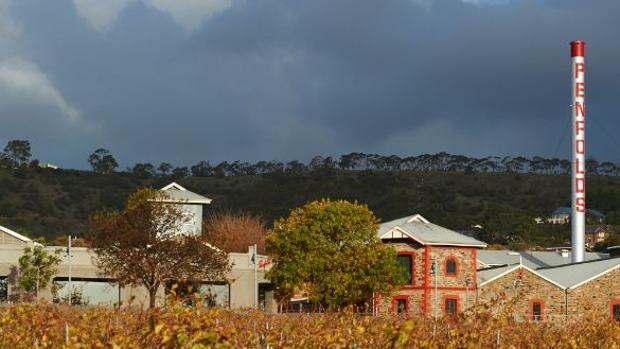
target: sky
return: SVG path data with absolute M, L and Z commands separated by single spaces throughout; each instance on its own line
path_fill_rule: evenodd
M 335 156 L 351 152 L 408 155 L 444 152 L 474 156 L 522 156 L 570 157 L 570 40 L 586 40 L 587 125 L 588 157 L 620 163 L 620 111 L 616 102 L 620 93 L 620 1 L 532 0 L 35 0 L 0 0 L 0 144 L 12 139 L 30 140 L 34 158 L 68 168 L 88 168 L 87 157 L 95 148 L 108 148 L 123 167 L 143 162 L 191 165 L 199 161 L 310 160 L 314 155 Z

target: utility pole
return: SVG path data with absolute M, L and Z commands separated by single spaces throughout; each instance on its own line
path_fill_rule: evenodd
M 72 237 L 70 234 L 68 237 L 67 255 L 68 259 L 68 279 L 69 297 L 68 295 L 69 304 L 72 305 L 72 250 L 71 252 L 72 244 Z
M 253 296 L 254 308 L 258 310 L 258 286 L 257 267 L 258 263 L 257 246 L 255 243 L 253 246 L 253 269 L 254 283 L 253 287 L 254 291 L 253 292 Z

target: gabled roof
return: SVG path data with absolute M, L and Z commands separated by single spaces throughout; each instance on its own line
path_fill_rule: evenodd
M 555 280 L 544 275 L 535 270 L 528 267 L 524 265 L 516 264 L 510 264 L 512 265 L 507 265 L 490 268 L 477 271 L 477 287 L 481 287 L 503 276 L 512 272 L 517 269 L 522 268 L 552 284 L 561 288 L 565 288 Z
M 612 258 L 607 259 L 569 264 L 560 266 L 545 268 L 539 268 L 536 272 L 547 278 L 552 279 L 567 289 L 573 289 L 578 287 L 607 273 L 620 267 L 620 258 Z
M 508 265 L 498 266 L 486 269 L 478 270 L 476 274 L 477 278 L 477 282 L 478 288 L 498 278 L 511 272 L 520 266 L 512 264 L 513 265 Z
M 183 187 L 175 182 L 172 182 L 160 190 L 165 191 L 169 198 L 169 200 L 165 200 L 165 202 L 181 203 L 196 204 L 211 204 L 212 199 L 203 196 L 188 190 Z
M 26 243 L 33 242 L 31 239 L 16 232 L 5 227 L 1 226 L 0 227 L 0 231 L 5 233 L 17 239 Z
M 572 213 L 572 209 L 569 207 L 559 207 L 552 212 L 551 213 L 552 217 L 554 215 L 566 214 L 570 215 Z
M 384 223 L 379 226 L 378 237 L 383 240 L 402 238 L 409 238 L 423 245 L 440 245 L 455 246 L 478 247 L 487 247 L 486 243 L 437 225 L 430 222 L 420 215 L 416 214 Z
M 477 261 L 488 266 L 495 266 L 513 264 L 519 264 L 519 254 L 521 255 L 523 264 L 528 267 L 534 269 L 542 267 L 551 267 L 571 263 L 571 253 L 569 250 L 564 257 L 560 252 L 550 251 L 519 251 L 519 252 L 507 250 L 479 250 L 477 253 Z M 591 261 L 604 259 L 610 256 L 604 253 L 598 253 L 586 252 L 585 257 L 586 261 Z

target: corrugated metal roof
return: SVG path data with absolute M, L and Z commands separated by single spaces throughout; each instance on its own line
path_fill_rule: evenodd
M 532 269 L 536 269 L 542 267 L 551 267 L 571 263 L 571 252 L 566 253 L 566 258 L 560 252 L 548 251 L 524 251 L 494 250 L 481 250 L 477 252 L 477 258 L 481 263 L 492 266 L 511 264 L 519 264 L 519 253 L 522 257 L 522 261 L 524 265 Z M 604 253 L 595 253 L 587 252 L 585 255 L 586 261 L 591 261 L 604 259 L 610 256 Z
M 611 259 L 606 259 L 565 265 L 547 268 L 540 268 L 535 271 L 543 276 L 556 282 L 566 288 L 575 288 L 610 271 L 620 266 L 620 258 L 609 258 Z
M 169 202 L 181 203 L 198 204 L 211 204 L 212 199 L 203 196 L 188 190 L 178 184 L 174 182 L 161 189 L 163 191 L 168 195 L 170 199 Z
M 382 239 L 387 239 L 401 237 L 403 234 L 424 245 L 447 245 L 460 246 L 487 247 L 486 243 L 443 227 L 437 225 L 430 222 L 420 215 L 413 215 L 384 223 L 379 226 L 378 236 Z

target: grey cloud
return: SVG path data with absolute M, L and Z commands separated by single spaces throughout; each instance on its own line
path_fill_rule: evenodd
M 476 155 L 567 155 L 568 143 L 556 150 L 565 136 L 570 85 L 568 42 L 577 37 L 587 41 L 589 115 L 597 121 L 588 123 L 591 156 L 619 161 L 610 130 L 617 126 L 614 98 L 620 91 L 618 58 L 620 51 L 614 43 L 620 27 L 616 17 L 620 4 L 605 0 L 594 6 L 568 1 L 510 1 L 498 6 L 473 6 L 460 0 L 424 2 L 408 0 L 381 2 L 367 1 L 232 1 L 228 7 L 205 15 L 189 30 L 178 22 L 183 11 L 148 2 L 115 0 L 123 5 L 104 30 L 94 29 L 71 2 L 24 1 L 14 5 L 14 19 L 21 24 L 21 42 L 14 47 L 15 55 L 34 62 L 86 121 L 101 125 L 98 136 L 83 140 L 74 136 L 77 147 L 63 150 L 64 166 L 85 167 L 85 155 L 97 146 L 109 146 L 124 165 L 142 161 L 188 164 L 201 160 L 309 159 L 314 154 L 335 155 L 351 151 L 390 152 L 401 154 L 446 151 Z M 40 157 L 58 157 L 59 150 L 40 150 Z M 10 137 L 10 127 L 3 137 Z

